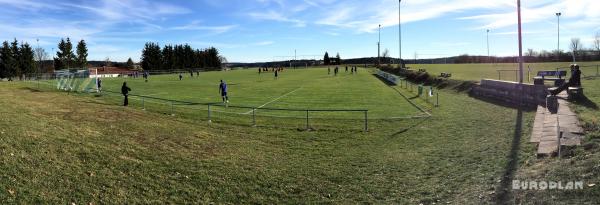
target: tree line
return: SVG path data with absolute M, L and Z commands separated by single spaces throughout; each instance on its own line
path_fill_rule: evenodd
M 36 68 L 36 63 L 34 59 L 34 52 L 31 46 L 27 42 L 23 42 L 19 43 L 16 38 L 10 44 L 7 40 L 3 42 L 0 48 L 0 79 L 7 78 L 11 80 L 16 77 L 20 79 L 28 75 L 38 72 Z
M 158 43 L 149 42 L 146 43 L 142 52 L 141 61 L 141 65 L 144 70 L 192 70 L 200 68 L 211 70 L 212 69 L 220 69 L 223 63 L 226 63 L 226 59 L 219 55 L 219 51 L 213 47 L 201 50 L 192 48 L 189 44 L 179 45 L 166 45 L 161 49 Z
M 88 66 L 87 58 L 88 54 L 87 44 L 83 39 L 79 41 L 76 47 L 76 53 L 74 53 L 72 44 L 70 38 L 67 37 L 65 42 L 65 39 L 61 39 L 57 46 L 58 50 L 54 59 L 54 69 L 57 70 L 76 68 L 87 68 Z
M 324 65 L 341 65 L 342 63 L 342 59 L 340 57 L 339 53 L 336 54 L 336 57 L 329 57 L 329 55 L 327 51 L 324 56 L 323 62 L 324 60 Z
M 582 61 L 600 61 L 600 32 L 597 32 L 590 47 L 585 47 L 579 38 L 572 38 L 569 44 L 569 50 L 554 50 L 550 51 L 544 50 L 537 51 L 533 49 L 527 49 L 523 55 L 524 61 L 529 62 L 566 62 L 575 61 L 573 62 Z M 518 62 L 518 57 L 513 56 L 509 57 L 481 56 L 472 56 L 465 54 L 454 58 L 452 63 L 513 63 Z

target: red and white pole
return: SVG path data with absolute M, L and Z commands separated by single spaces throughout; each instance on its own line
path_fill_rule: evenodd
M 523 65 L 522 46 L 522 38 L 521 19 L 521 5 L 520 0 L 517 0 L 518 18 L 518 34 L 519 52 L 519 83 L 522 84 L 523 82 Z

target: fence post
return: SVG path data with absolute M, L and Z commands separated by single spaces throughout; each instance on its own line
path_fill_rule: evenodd
M 142 110 L 146 110 L 145 105 L 145 99 L 143 95 L 142 97 L 142 108 L 143 106 Z
M 367 132 L 368 132 L 368 110 L 365 110 L 364 113 L 364 131 Z
M 439 107 L 439 89 L 436 93 L 436 103 L 435 107 Z
M 252 112 L 253 122 L 253 126 L 256 126 L 256 115 L 255 114 L 256 108 L 253 108 Z
M 210 104 L 207 104 L 208 108 L 208 122 L 211 123 L 211 108 Z
M 174 106 L 173 101 L 170 101 L 171 105 L 171 115 L 174 116 L 175 116 L 174 110 Z
M 306 129 L 309 130 L 310 129 L 309 124 L 309 110 L 306 110 Z
M 600 75 L 599 70 L 600 65 L 596 65 L 597 71 L 596 76 L 599 76 Z
M 560 131 L 558 138 L 558 158 L 561 158 L 561 139 L 563 135 L 563 131 Z

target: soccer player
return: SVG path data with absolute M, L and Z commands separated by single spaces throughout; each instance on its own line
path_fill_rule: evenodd
M 183 77 L 181 73 L 179 73 L 179 80 L 181 81 Z
M 102 89 L 102 82 L 101 78 L 98 78 L 97 83 L 98 92 L 100 93 Z
M 222 80 L 220 81 L 219 90 L 224 104 L 225 103 L 229 103 L 229 102 L 227 94 L 227 84 Z
M 275 79 L 279 78 L 278 77 L 278 72 L 280 71 L 276 70 L 274 73 Z
M 143 79 L 144 77 L 146 84 L 148 81 L 148 74 L 146 70 L 143 74 Z
M 345 66 L 345 71 L 347 74 L 348 70 L 348 66 Z
M 331 71 L 330 67 L 328 67 L 328 75 L 330 75 Z
M 128 106 L 128 93 L 132 90 L 128 87 L 127 86 L 126 82 L 124 82 L 122 86 L 121 91 L 124 96 L 124 102 L 123 106 Z

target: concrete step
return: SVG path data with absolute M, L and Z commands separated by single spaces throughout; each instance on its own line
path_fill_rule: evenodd
M 558 141 L 541 141 L 538 145 L 537 156 L 540 157 L 551 157 L 556 155 L 558 151 Z

